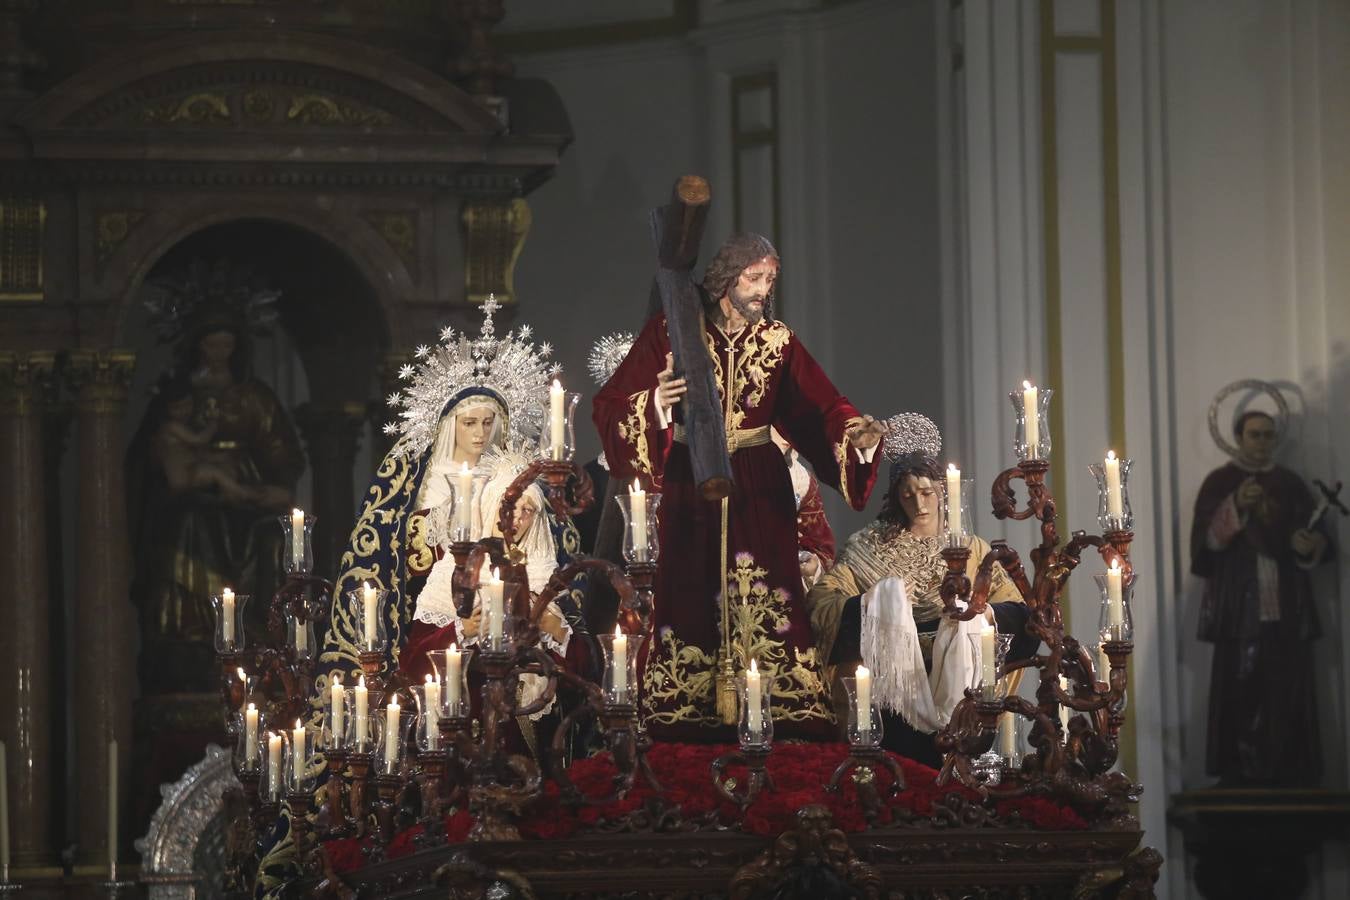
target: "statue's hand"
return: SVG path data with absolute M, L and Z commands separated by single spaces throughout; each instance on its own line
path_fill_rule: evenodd
M 1325 549 L 1326 543 L 1326 538 L 1323 534 L 1304 528 L 1300 528 L 1291 535 L 1291 547 L 1297 556 L 1310 560 L 1320 559 Z
M 481 622 L 482 610 L 480 606 L 476 606 L 469 618 L 460 621 L 460 631 L 465 639 L 473 638 L 478 635 L 481 627 Z
M 851 418 L 846 424 L 845 433 L 852 446 L 860 450 L 864 450 L 877 445 L 884 433 L 884 425 L 876 420 L 871 415 Z
M 681 400 L 682 396 L 687 390 L 686 378 L 675 378 L 673 363 L 673 354 L 667 353 L 666 358 L 666 368 L 657 374 L 658 384 L 656 390 L 656 400 L 659 405 L 668 409 L 672 407 Z

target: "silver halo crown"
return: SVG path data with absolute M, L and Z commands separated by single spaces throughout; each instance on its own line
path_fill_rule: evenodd
M 481 387 L 495 392 L 505 404 L 509 425 L 508 440 L 528 442 L 536 439 L 543 426 L 545 400 L 551 380 L 561 373 L 561 366 L 548 360 L 553 348 L 547 343 L 533 344 L 528 324 L 497 339 L 492 316 L 500 307 L 492 294 L 483 305 L 484 321 L 477 339 L 446 326 L 434 348 L 424 345 L 415 348 L 416 363 L 403 366 L 398 373 L 405 384 L 387 399 L 399 417 L 384 427 L 385 434 L 398 435 L 395 450 L 409 459 L 424 453 L 433 444 L 448 401 L 466 388 Z
M 635 339 L 631 332 L 617 332 L 600 337 L 592 347 L 588 361 L 588 369 L 594 381 L 601 386 L 607 384 L 632 347 Z
M 916 413 L 900 413 L 885 420 L 886 437 L 884 447 L 884 455 L 893 464 L 915 454 L 921 454 L 936 460 L 941 452 L 942 442 L 941 432 L 933 421 L 924 415 Z

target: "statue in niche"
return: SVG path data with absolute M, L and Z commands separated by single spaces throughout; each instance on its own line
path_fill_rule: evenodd
M 277 292 L 260 289 L 249 270 L 221 261 L 211 265 L 196 260 L 186 271 L 155 281 L 149 306 L 161 338 L 176 343 L 175 363 L 162 377 L 127 456 L 129 503 L 135 559 L 133 599 L 139 611 L 142 638 L 140 672 L 143 695 L 214 691 L 213 619 L 208 598 L 226 586 L 253 597 L 246 611 L 250 631 L 263 628 L 268 600 L 280 581 L 281 532 L 276 516 L 291 507 L 294 484 L 305 464 L 295 430 L 273 389 L 249 374 L 250 337 L 270 325 Z
M 1223 787 L 1245 785 L 1312 785 L 1322 773 L 1313 653 L 1310 644 L 1321 632 L 1308 571 L 1328 560 L 1330 543 L 1322 519 L 1336 501 L 1334 493 L 1319 485 L 1325 502 L 1317 502 L 1299 475 L 1275 463 L 1275 453 L 1286 432 L 1289 408 L 1279 391 L 1265 382 L 1246 380 L 1225 387 L 1209 408 L 1211 436 L 1233 461 L 1208 474 L 1197 495 L 1191 539 L 1191 571 L 1205 580 L 1197 637 L 1214 645 L 1209 702 L 1206 769 Z M 1242 390 L 1265 392 L 1275 403 L 1276 413 L 1248 410 L 1235 417 L 1231 444 L 1218 425 L 1219 407 L 1226 396 Z

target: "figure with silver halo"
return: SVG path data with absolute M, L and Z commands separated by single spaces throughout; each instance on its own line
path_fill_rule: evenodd
M 873 677 L 873 698 L 883 711 L 883 746 L 936 768 L 942 764 L 933 741 L 934 732 L 947 721 L 956 703 L 973 684 L 979 658 L 972 658 L 970 634 L 992 622 L 1000 633 L 1013 635 L 1008 658 L 1022 660 L 1036 651 L 1039 641 L 1026 634 L 1027 611 L 1019 592 L 1001 565 L 994 563 L 986 618 L 961 624 L 943 617 L 939 589 L 948 569 L 941 552 L 943 474 L 938 461 L 942 436 L 933 421 L 918 413 L 903 413 L 886 420 L 887 435 L 884 453 L 890 464 L 889 487 L 876 521 L 849 537 L 835 564 L 810 591 L 806 599 L 820 657 L 828 663 L 833 685 L 864 663 Z M 967 575 L 973 581 L 991 545 L 972 533 Z M 848 708 L 841 689 L 834 690 L 837 708 Z
M 1307 644 L 1322 634 L 1308 571 L 1329 560 L 1329 544 L 1323 515 L 1336 506 L 1334 497 L 1319 505 L 1299 475 L 1275 462 L 1276 452 L 1288 430 L 1289 407 L 1278 389 L 1264 381 L 1242 380 L 1220 390 L 1209 410 L 1210 436 L 1232 460 L 1206 476 L 1197 496 L 1191 536 L 1191 572 L 1205 580 L 1198 632 L 1199 639 L 1213 644 L 1205 769 L 1225 786 L 1316 784 L 1321 774 L 1313 656 Z M 1231 441 L 1219 422 L 1223 401 L 1236 393 L 1266 394 L 1275 411 L 1248 409 L 1232 417 Z

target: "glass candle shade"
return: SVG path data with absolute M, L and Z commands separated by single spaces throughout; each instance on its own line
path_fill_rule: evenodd
M 1101 641 L 1133 641 L 1131 602 L 1133 579 L 1133 572 L 1127 573 L 1122 570 L 1110 570 L 1105 573 L 1100 573 L 1093 576 L 1099 589 L 1101 600 L 1098 635 Z
M 209 598 L 214 614 L 215 623 L 214 636 L 214 646 L 217 653 L 233 653 L 243 651 L 246 647 L 244 624 L 244 609 L 249 599 L 249 595 L 237 593 L 226 587 L 221 594 L 213 595 Z
M 513 616 L 509 614 L 508 598 L 513 595 L 514 582 L 487 581 L 480 584 L 479 591 L 479 601 L 481 613 L 478 643 L 480 651 L 498 653 L 509 652 L 512 646 L 511 628 Z
M 444 650 L 432 650 L 427 654 L 441 687 L 439 716 L 443 718 L 469 717 L 470 713 L 470 702 L 468 673 L 474 648 L 460 648 L 453 646 Z
M 360 704 L 358 699 L 359 695 L 354 689 L 354 702 L 346 723 L 346 740 L 345 749 L 350 753 L 374 754 L 383 741 L 384 712 L 373 708 L 373 697 L 369 698 L 371 705 L 367 707 L 367 714 L 359 715 Z
M 450 506 L 449 539 L 453 542 L 466 542 L 472 540 L 471 531 L 473 500 L 475 492 L 475 483 L 472 471 L 466 463 L 461 463 L 460 469 L 445 476 L 450 488 Z
M 241 698 L 237 707 L 227 708 L 225 712 L 225 723 L 227 732 L 233 734 L 239 732 L 245 725 L 245 712 L 250 703 L 263 703 L 262 699 L 257 695 L 261 680 L 259 676 L 247 673 L 242 667 L 236 667 L 232 680 L 239 685 L 237 696 Z
M 407 736 L 415 716 L 415 707 L 409 708 L 402 703 L 396 704 L 392 702 L 374 714 L 381 722 L 381 737 L 375 748 L 376 773 L 383 775 L 395 775 L 401 772 L 402 762 L 407 751 Z
M 944 483 L 943 502 L 943 522 L 945 546 L 958 548 L 968 546 L 972 532 L 972 500 L 975 490 L 975 479 L 971 477 L 961 477 L 957 479 L 948 478 Z
M 439 726 L 443 704 L 444 684 L 436 675 L 426 677 L 423 684 L 412 687 L 416 709 L 415 741 L 418 751 L 435 751 L 441 749 Z
M 540 457 L 547 460 L 564 461 L 571 460 L 575 453 L 574 418 L 576 408 L 580 400 L 580 393 L 562 391 L 556 380 L 546 398 L 544 423 L 540 436 L 539 449 Z
M 368 582 L 346 594 L 349 619 L 357 635 L 357 644 L 359 652 L 385 652 L 388 647 L 388 636 L 384 613 L 384 608 L 387 591 Z
M 303 623 L 295 616 L 287 616 L 287 642 L 296 659 L 312 659 L 315 654 L 315 633 L 313 619 L 307 604 Z
M 344 688 L 341 682 L 335 682 L 323 693 L 324 707 L 321 741 L 323 749 L 332 750 L 346 750 L 349 731 L 350 720 L 354 712 L 354 697 L 352 689 Z
M 1100 528 L 1105 532 L 1133 530 L 1133 516 L 1130 503 L 1128 481 L 1134 460 L 1127 458 L 1117 459 L 1111 454 L 1100 463 L 1092 463 L 1088 468 L 1096 479 L 1099 493 L 1098 520 Z
M 1048 408 L 1054 390 L 1046 388 L 1037 388 L 1024 382 L 1022 387 L 1009 393 L 1016 417 L 1013 449 L 1019 460 L 1049 460 L 1052 448 Z M 1028 406 L 1028 400 L 1033 404 Z
M 1008 766 L 1015 768 L 1021 763 L 1021 749 L 1022 736 L 1026 719 L 1012 712 L 1004 712 L 999 716 L 995 749 Z
M 286 778 L 286 740 L 283 731 L 270 731 L 261 737 L 260 742 L 261 764 L 259 770 L 258 791 L 260 799 L 265 803 L 278 802 L 285 790 Z
M 622 547 L 623 558 L 630 563 L 655 563 L 659 556 L 657 512 L 662 495 L 644 491 L 635 482 L 629 489 L 618 491 L 614 499 L 620 508 L 624 525 Z
M 849 706 L 847 728 L 847 737 L 851 746 L 866 748 L 878 747 L 883 737 L 883 725 L 879 706 L 871 702 L 871 692 L 872 680 L 870 674 L 862 675 L 868 671 L 860 666 L 861 672 L 855 676 L 846 676 L 841 679 L 848 697 Z
M 602 687 L 606 703 L 613 705 L 636 705 L 638 697 L 638 657 L 644 638 L 643 634 L 624 634 L 616 627 L 615 633 L 596 635 L 601 647 L 603 662 Z
M 286 745 L 284 772 L 286 791 L 299 793 L 312 791 L 319 769 L 311 763 L 316 751 L 316 731 L 297 722 L 293 727 L 287 728 L 283 731 Z
M 241 725 L 237 730 L 233 763 L 237 773 L 257 773 L 263 764 L 264 755 L 266 751 L 265 732 L 267 724 L 265 713 L 251 703 L 246 705 Z
M 313 571 L 313 560 L 312 533 L 317 517 L 296 509 L 289 513 L 278 517 L 283 530 L 283 570 L 289 575 L 306 575 Z
M 738 675 L 737 684 L 740 700 L 740 715 L 738 725 L 738 741 L 742 748 L 766 748 L 773 743 L 773 726 L 771 710 L 771 674 L 753 667 Z
M 1012 635 L 998 633 L 993 625 L 979 631 L 980 647 L 980 664 L 979 688 L 981 699 L 988 701 L 995 701 L 1006 695 L 1007 685 L 1002 675 L 1008 651 L 1011 645 Z M 987 661 L 986 654 L 992 655 L 992 665 Z

